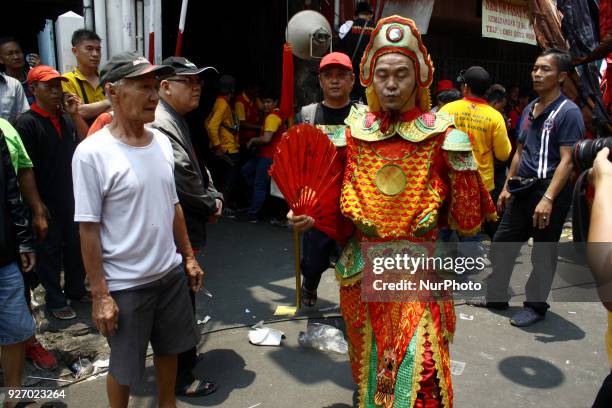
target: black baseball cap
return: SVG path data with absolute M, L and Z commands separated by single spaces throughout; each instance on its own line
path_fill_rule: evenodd
M 466 70 L 462 70 L 459 74 L 457 81 L 459 83 L 464 83 L 468 85 L 472 90 L 474 92 L 479 95 L 483 95 L 487 90 L 491 84 L 490 74 L 483 68 L 479 66 L 472 66 Z
M 183 57 L 169 57 L 163 60 L 161 64 L 165 66 L 169 66 L 174 68 L 176 75 L 198 75 L 206 71 L 211 70 L 218 73 L 217 69 L 211 66 L 206 67 L 202 68 L 198 68 L 194 63 Z
M 124 78 L 136 78 L 147 74 L 154 73 L 160 78 L 170 76 L 174 74 L 174 68 L 166 65 L 153 65 L 145 58 L 134 52 L 124 52 L 115 55 L 107 62 L 100 72 L 101 84 L 103 85 L 108 82 L 114 82 Z

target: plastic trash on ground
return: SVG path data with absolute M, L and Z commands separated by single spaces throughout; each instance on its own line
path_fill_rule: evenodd
M 94 365 L 88 359 L 84 358 L 85 359 L 79 359 L 68 366 L 76 380 L 77 379 L 84 377 L 88 375 L 93 374 L 94 370 Z
M 308 326 L 306 332 L 300 332 L 298 339 L 299 344 L 304 347 L 314 348 L 323 351 L 330 351 L 342 354 L 348 353 L 348 345 L 342 332 L 335 327 L 328 325 L 316 323 Z
M 250 343 L 255 345 L 270 346 L 279 346 L 284 336 L 283 332 L 279 330 L 266 327 L 265 328 L 262 320 L 255 325 L 251 327 L 253 328 L 249 331 L 248 336 Z

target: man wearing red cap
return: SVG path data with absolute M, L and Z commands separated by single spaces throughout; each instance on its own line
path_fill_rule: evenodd
M 339 52 L 334 52 L 327 55 L 321 60 L 319 68 L 319 83 L 323 93 L 323 101 L 302 107 L 297 118 L 296 123 L 306 123 L 314 125 L 326 133 L 344 158 L 346 143 L 345 131 L 346 127 L 345 121 L 354 105 L 349 98 L 354 85 L 355 79 L 350 58 L 346 54 Z M 317 289 L 320 282 L 322 273 L 330 266 L 330 258 L 338 253 L 337 244 L 332 238 L 317 229 L 314 228 L 304 233 L 301 266 L 302 273 L 304 278 L 302 286 L 302 303 L 309 307 L 315 306 L 317 299 Z
M 430 113 L 429 87 L 433 76 L 433 65 L 414 22 L 397 15 L 380 20 L 373 32 L 360 65 L 360 80 L 366 91 L 369 106 L 354 108 L 346 120 L 347 159 L 339 205 L 343 215 L 352 221 L 355 228 L 335 267 L 340 286 L 340 303 L 346 326 L 353 377 L 359 389 L 359 407 L 452 408 L 453 394 L 451 383 L 449 344 L 455 328 L 454 303 L 431 296 L 406 299 L 400 291 L 375 292 L 377 280 L 372 284 L 374 270 L 371 266 L 372 254 L 382 254 L 384 259 L 399 250 L 405 254 L 428 250 L 426 244 L 436 240 L 439 226 L 448 224 L 468 235 L 478 231 L 483 218 L 495 216 L 495 209 L 478 173 L 468 136 L 452 127 L 450 115 Z M 307 215 L 287 215 L 298 231 L 313 226 L 314 220 Z M 413 271 L 422 277 L 426 271 L 420 269 Z M 403 275 L 392 273 L 387 279 Z
M 34 173 L 41 200 L 49 211 L 47 236 L 36 245 L 38 262 L 37 273 L 46 291 L 46 306 L 57 319 L 71 319 L 77 316 L 69 304 L 67 299 L 89 301 L 84 284 L 84 271 L 80 254 L 80 248 L 77 224 L 73 221 L 74 209 L 74 200 L 72 184 L 71 159 L 80 139 L 75 122 L 84 123 L 78 112 L 79 100 L 75 95 L 63 94 L 61 82 L 65 80 L 59 72 L 48 66 L 40 65 L 28 71 L 28 83 L 35 98 L 30 110 L 21 115 L 14 126 L 21 137 L 34 166 Z M 64 286 L 61 285 L 60 273 L 64 269 Z
M 434 101 L 436 102 L 436 106 L 432 110 L 433 113 L 438 112 L 445 104 L 461 99 L 461 93 L 454 86 L 453 82 L 447 79 L 443 79 L 438 82 L 436 88 L 434 92 Z

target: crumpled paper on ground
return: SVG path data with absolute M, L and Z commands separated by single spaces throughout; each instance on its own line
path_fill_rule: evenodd
M 270 328 L 268 327 L 264 327 L 264 322 L 260 320 L 256 325 L 252 326 L 252 329 L 248 332 L 248 336 L 250 343 L 255 345 L 270 346 L 279 346 L 284 336 L 283 332 L 279 330 Z

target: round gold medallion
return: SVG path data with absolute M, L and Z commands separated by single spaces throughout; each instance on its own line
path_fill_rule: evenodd
M 386 195 L 393 196 L 399 194 L 404 191 L 407 181 L 407 177 L 401 168 L 396 165 L 384 165 L 377 173 L 375 179 L 375 184 L 380 192 Z

